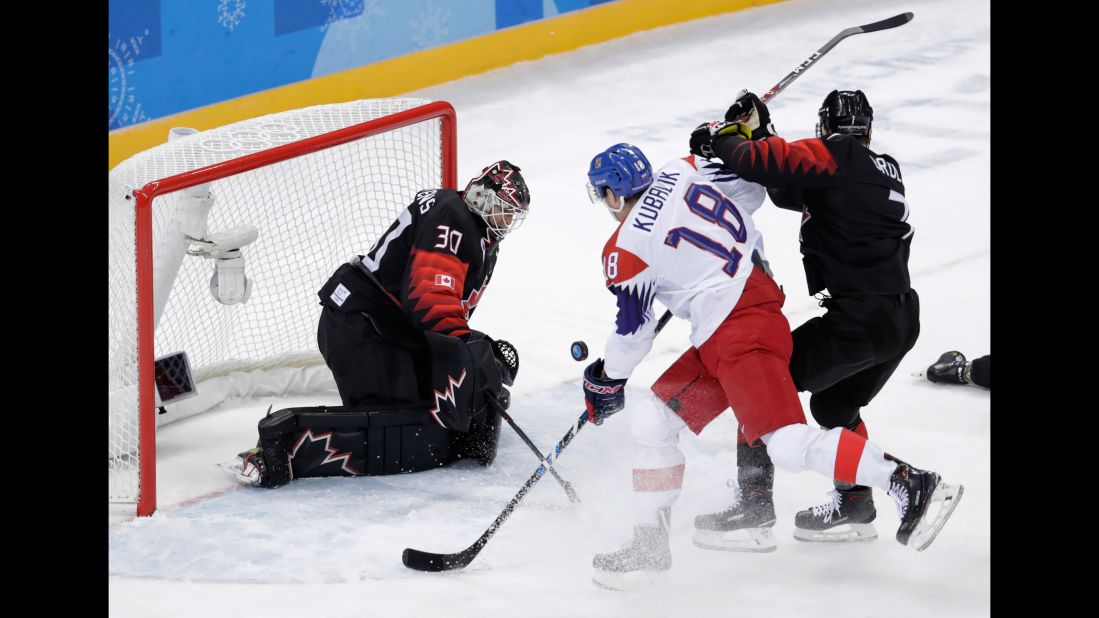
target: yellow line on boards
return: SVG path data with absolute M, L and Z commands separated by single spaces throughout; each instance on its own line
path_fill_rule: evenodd
M 271 113 L 322 104 L 343 102 L 357 99 L 390 97 L 475 74 L 621 37 L 638 31 L 779 2 L 785 0 L 619 0 L 612 2 L 478 36 L 470 39 L 275 88 L 115 130 L 109 133 L 109 169 L 132 155 L 165 142 L 170 128 L 184 126 L 204 130 Z

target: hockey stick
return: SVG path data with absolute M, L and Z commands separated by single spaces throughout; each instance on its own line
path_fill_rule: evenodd
M 587 412 L 585 411 L 556 446 L 553 452 L 546 456 L 542 463 L 528 479 L 514 497 L 477 541 L 461 552 L 450 554 L 438 554 L 407 548 L 403 551 L 402 560 L 405 566 L 414 570 L 434 572 L 461 569 L 470 563 L 513 511 L 526 494 L 542 477 L 552 462 L 553 458 L 564 450 L 587 421 Z
M 449 554 L 439 554 L 408 548 L 403 551 L 402 561 L 405 566 L 413 570 L 435 572 L 461 569 L 471 563 L 503 523 L 507 519 L 527 493 L 544 475 L 549 465 L 552 470 L 552 460 L 564 450 L 587 421 L 588 414 L 586 410 L 557 444 L 552 452 L 544 458 L 543 462 L 528 479 L 513 498 L 483 534 L 471 546 L 460 552 Z M 658 323 L 654 335 L 659 333 L 671 317 L 671 313 L 667 312 Z
M 839 33 L 802 63 L 796 67 L 773 87 L 760 97 L 763 102 L 767 102 L 783 90 L 825 54 L 846 38 L 855 34 L 873 32 L 895 28 L 908 23 L 914 16 L 912 12 L 906 12 L 887 19 L 860 26 L 846 28 Z
M 488 399 L 490 403 L 494 408 L 509 424 L 513 429 L 539 459 L 542 460 L 543 456 L 541 452 L 498 402 L 495 398 L 489 395 Z M 581 502 L 575 490 L 569 482 L 561 477 L 551 465 L 548 470 L 554 477 L 565 491 L 571 503 L 576 503 Z
M 769 90 L 760 97 L 761 101 L 765 104 L 788 86 L 825 54 L 846 38 L 856 34 L 873 32 L 895 28 L 908 23 L 915 15 L 911 12 L 906 12 L 887 19 L 860 26 L 847 28 L 841 31 L 807 59 L 796 67 Z M 666 311 L 661 317 L 661 324 L 671 317 L 671 311 Z

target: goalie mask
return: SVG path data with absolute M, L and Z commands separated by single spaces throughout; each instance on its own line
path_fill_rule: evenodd
M 851 91 L 842 91 L 834 90 L 827 95 L 818 112 L 819 120 L 816 129 L 816 137 L 825 137 L 834 133 L 865 136 L 869 137 L 873 118 L 873 111 L 865 95 L 861 90 Z
M 470 181 L 463 193 L 463 199 L 470 210 L 482 217 L 482 218 L 498 240 L 518 228 L 528 213 L 530 198 L 529 190 L 520 172 L 520 168 L 505 160 L 500 160 L 483 169 L 481 174 Z

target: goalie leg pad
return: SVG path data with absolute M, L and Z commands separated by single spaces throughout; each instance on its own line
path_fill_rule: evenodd
M 380 405 L 375 407 L 359 406 L 354 408 L 321 406 L 283 409 L 268 415 L 259 422 L 259 445 L 263 450 L 267 473 L 260 485 L 264 487 L 278 487 L 295 478 L 339 476 L 376 476 L 428 470 L 451 463 L 460 457 L 452 444 L 452 433 L 433 424 L 421 406 Z

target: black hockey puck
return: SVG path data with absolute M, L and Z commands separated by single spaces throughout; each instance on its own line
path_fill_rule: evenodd
M 572 343 L 570 351 L 573 359 L 577 361 L 584 361 L 588 356 L 588 349 L 586 345 L 583 341 L 577 341 Z

